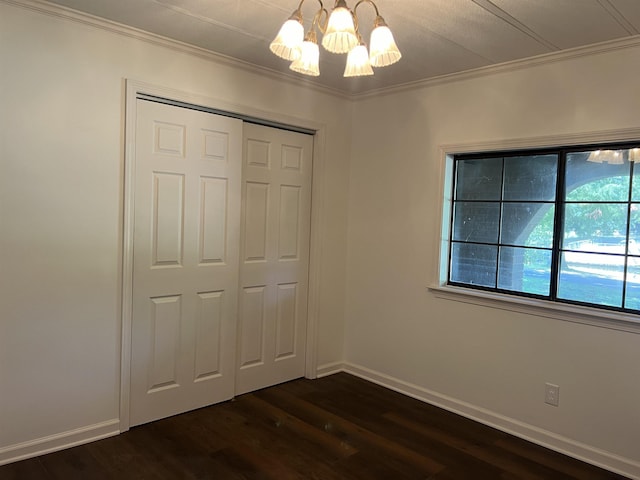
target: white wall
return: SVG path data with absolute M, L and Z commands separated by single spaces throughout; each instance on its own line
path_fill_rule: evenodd
M 320 298 L 318 326 L 318 365 L 330 364 L 342 360 L 346 245 L 346 215 L 351 110 L 349 103 L 339 98 L 154 43 L 43 12 L 36 2 L 33 9 L 0 2 L 0 290 L 0 464 L 18 456 L 115 431 L 119 417 L 122 235 L 123 229 L 124 111 L 125 79 L 129 78 L 264 111 L 326 125 L 322 191 Z
M 640 47 L 634 47 L 451 82 L 360 100 L 355 105 L 349 196 L 349 220 L 345 354 L 348 369 L 359 374 L 588 459 L 640 477 L 640 335 L 438 298 L 425 288 L 437 279 L 439 228 L 441 220 L 439 145 L 495 141 L 640 127 L 640 98 L 637 79 L 640 74 Z M 544 404 L 544 382 L 560 385 L 560 406 L 556 408 Z

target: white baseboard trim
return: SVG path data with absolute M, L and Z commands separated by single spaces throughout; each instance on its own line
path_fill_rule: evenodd
M 554 433 L 519 421 L 471 404 L 458 400 L 364 367 L 349 363 L 343 363 L 342 371 L 346 372 L 406 395 L 444 409 L 550 449 L 630 478 L 640 480 L 640 463 Z M 326 376 L 334 372 L 327 370 Z M 335 367 L 339 364 L 331 364 Z
M 6 464 L 42 455 L 113 436 L 120 433 L 119 426 L 120 422 L 119 419 L 113 419 L 104 422 L 37 439 L 30 441 L 17 444 L 6 447 L 0 448 L 0 465 Z
M 333 362 L 331 363 L 325 364 L 317 367 L 317 378 L 321 378 L 337 373 L 345 371 L 345 364 L 342 362 Z

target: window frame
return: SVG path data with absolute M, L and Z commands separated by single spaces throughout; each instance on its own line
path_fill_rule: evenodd
M 509 291 L 454 285 L 448 283 L 450 265 L 454 183 L 454 156 L 485 158 L 494 155 L 524 156 L 532 153 L 539 154 L 562 151 L 566 154 L 594 149 L 621 149 L 639 145 L 640 129 L 625 129 L 580 134 L 556 135 L 478 143 L 448 144 L 439 146 L 440 164 L 440 202 L 441 222 L 436 243 L 437 268 L 434 272 L 433 280 L 427 288 L 437 298 L 480 305 L 539 316 L 632 332 L 640 333 L 640 312 L 572 301 L 561 301 L 545 299 L 535 295 L 523 295 Z M 558 179 L 556 189 L 564 188 L 564 179 Z M 559 255 L 559 250 L 554 240 L 553 253 Z M 560 238 L 556 231 L 553 238 Z M 562 218 L 557 218 L 556 223 L 561 222 Z

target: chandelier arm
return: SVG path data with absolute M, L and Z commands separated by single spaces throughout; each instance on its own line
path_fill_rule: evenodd
M 354 28 L 359 44 L 363 44 L 363 40 L 359 29 L 359 21 L 357 16 L 355 13 L 355 6 L 354 9 L 350 12 L 353 20 L 354 26 Z
M 323 0 L 317 0 L 320 6 L 319 10 L 315 13 L 312 23 L 312 27 L 317 26 L 321 33 L 325 32 L 328 21 L 329 14 L 322 1 Z M 294 13 L 298 17 L 301 24 L 303 19 L 302 12 L 302 6 L 306 0 L 300 0 L 298 7 Z M 322 17 L 323 13 L 325 17 L 324 22 L 322 21 Z
M 365 3 L 371 4 L 375 10 L 376 17 L 380 16 L 378 8 L 376 4 L 371 0 L 359 0 L 356 4 L 353 9 L 353 14 L 355 17 L 356 10 L 360 4 Z
M 319 12 L 324 10 L 325 11 L 324 5 L 322 1 L 323 0 L 317 0 L 320 6 Z M 303 5 L 306 0 L 301 0 L 298 6 L 297 10 L 300 11 L 301 11 Z
M 329 14 L 327 10 L 323 7 L 320 8 L 316 14 L 314 18 L 314 22 L 317 26 L 321 33 L 323 34 L 327 31 L 326 30 L 328 23 Z M 322 16 L 324 13 L 324 23 L 322 20 Z
M 297 10 L 301 10 L 302 6 L 306 0 L 301 0 L 298 6 Z M 320 5 L 320 10 L 324 9 L 324 6 L 322 0 L 317 0 Z
M 354 25 L 354 29 L 358 37 L 360 36 L 359 29 L 359 23 L 357 15 L 355 13 L 355 8 L 352 10 L 350 10 L 350 13 L 353 20 Z

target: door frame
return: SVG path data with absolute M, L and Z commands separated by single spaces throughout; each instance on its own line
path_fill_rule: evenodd
M 139 97 L 155 97 L 161 100 L 197 106 L 215 113 L 225 112 L 231 116 L 236 116 L 244 120 L 249 119 L 268 126 L 292 126 L 291 130 L 299 129 L 315 132 L 314 136 L 311 197 L 311 223 L 309 265 L 309 278 L 305 364 L 305 378 L 317 378 L 317 336 L 319 311 L 320 271 L 322 250 L 320 233 L 325 220 L 323 213 L 323 193 L 326 129 L 325 124 L 302 118 L 256 109 L 246 105 L 232 103 L 218 99 L 194 94 L 131 79 L 125 79 L 125 106 L 123 214 L 122 275 L 121 308 L 121 350 L 120 405 L 119 426 L 121 433 L 130 429 L 131 335 L 133 295 L 133 252 L 135 173 L 135 146 L 137 111 L 137 101 Z

